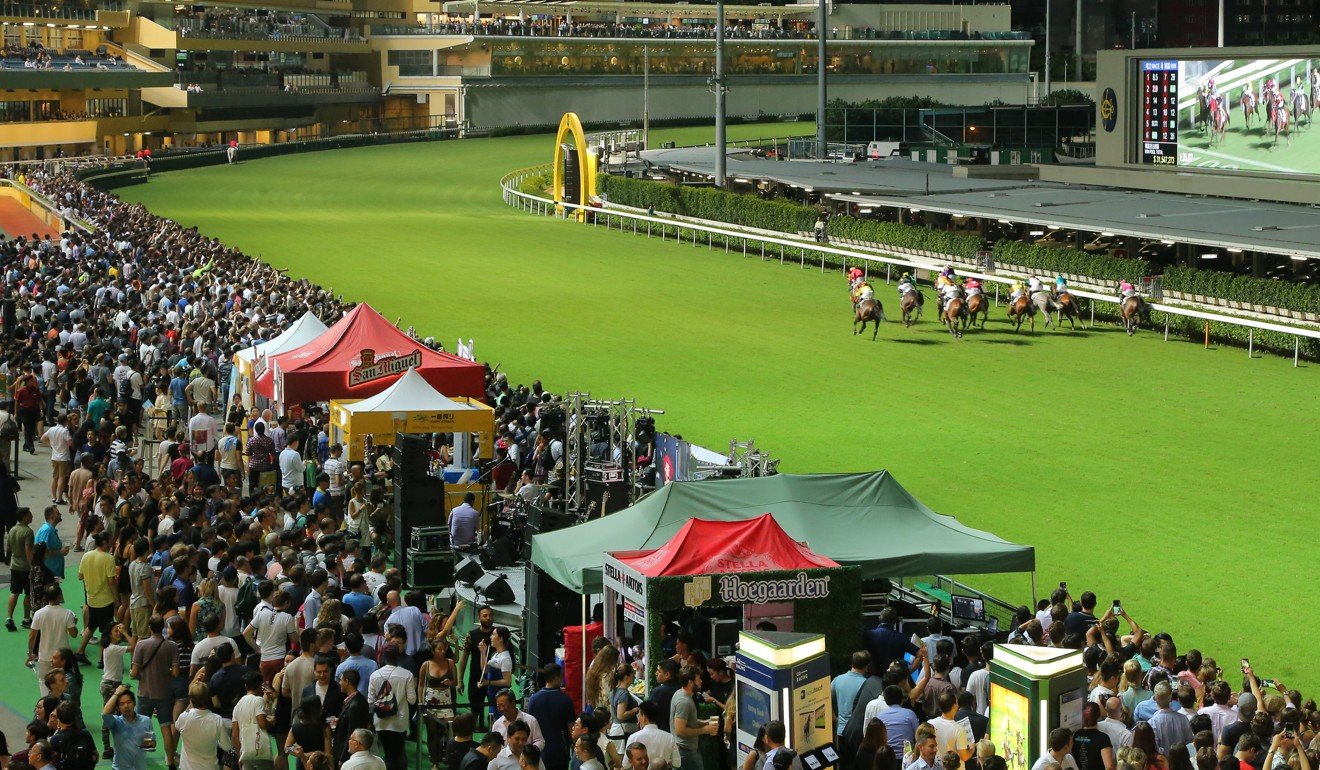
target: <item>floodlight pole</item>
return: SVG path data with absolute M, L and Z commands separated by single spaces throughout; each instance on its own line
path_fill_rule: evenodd
M 1044 80 L 1045 86 L 1045 98 L 1047 102 L 1051 91 L 1051 77 L 1050 73 L 1051 55 L 1051 48 L 1052 4 L 1051 0 L 1045 0 L 1046 19 L 1045 24 Z
M 723 0 L 717 0 L 716 7 L 715 52 L 715 72 L 714 77 L 716 121 L 715 129 L 716 133 L 715 186 L 722 189 L 727 186 L 726 169 L 727 151 L 724 56 L 724 41 L 725 9 Z
M 643 126 L 642 145 L 643 149 L 649 149 L 649 46 L 643 45 Z
M 818 0 L 818 16 L 817 20 L 818 36 L 818 76 L 817 133 L 817 157 L 821 159 L 828 157 L 826 131 L 827 71 L 828 15 L 828 0 Z

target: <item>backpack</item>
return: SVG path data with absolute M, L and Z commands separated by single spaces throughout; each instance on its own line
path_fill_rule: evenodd
M 131 382 L 131 372 L 119 382 L 117 390 L 118 400 L 125 403 L 130 400 L 132 391 Z
M 253 577 L 240 586 L 235 601 L 235 612 L 243 621 L 251 622 L 256 607 L 260 600 L 259 587 L 260 579 Z
M 60 770 L 93 770 L 99 758 L 97 750 L 91 734 L 85 730 L 77 730 L 70 735 L 62 757 Z
M 372 703 L 372 712 L 376 717 L 383 718 L 393 717 L 399 713 L 398 703 L 392 689 L 392 684 L 389 679 L 385 678 Z

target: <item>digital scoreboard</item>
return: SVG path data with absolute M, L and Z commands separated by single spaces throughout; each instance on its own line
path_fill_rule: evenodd
M 1179 61 L 1142 60 L 1140 64 L 1142 111 L 1141 109 L 1141 160 L 1143 164 L 1175 166 L 1178 162 L 1179 109 L 1178 105 Z

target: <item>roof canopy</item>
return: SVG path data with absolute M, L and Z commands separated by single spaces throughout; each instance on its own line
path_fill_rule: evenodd
M 257 345 L 240 350 L 234 355 L 240 362 L 250 368 L 260 357 L 278 354 L 295 349 L 312 341 L 324 333 L 328 328 L 309 310 L 283 332 L 275 337 Z
M 762 478 L 670 483 L 626 510 L 567 529 L 533 537 L 532 561 L 560 583 L 582 594 L 602 591 L 601 569 L 606 551 L 660 549 L 694 516 L 717 521 L 745 521 L 769 512 L 790 538 L 807 543 L 812 550 L 842 564 L 861 565 L 863 578 L 897 577 L 928 574 L 960 574 L 1033 571 L 1034 548 L 1007 542 L 990 533 L 963 526 L 955 518 L 937 514 L 915 499 L 885 471 L 856 474 L 780 475 Z
M 373 396 L 357 401 L 339 403 L 340 408 L 353 415 L 371 412 L 405 413 L 410 412 L 430 412 L 481 411 L 481 407 L 452 400 L 435 389 L 415 368 L 409 367 L 405 373 L 386 389 Z
M 755 518 L 739 521 L 716 521 L 704 519 L 689 519 L 672 539 L 659 548 L 648 551 L 618 552 L 611 554 L 616 560 L 649 577 L 719 574 L 741 572 L 785 571 L 840 566 L 837 562 L 814 553 L 804 545 L 792 540 L 777 523 L 772 514 L 767 513 Z
M 360 304 L 314 340 L 295 349 L 268 357 L 269 364 L 257 380 L 256 390 L 264 396 L 286 403 L 327 401 L 337 398 L 364 398 L 383 391 L 410 367 L 416 368 L 425 380 L 446 395 L 478 398 L 484 395 L 484 365 L 446 353 L 431 350 L 401 331 L 368 305 Z

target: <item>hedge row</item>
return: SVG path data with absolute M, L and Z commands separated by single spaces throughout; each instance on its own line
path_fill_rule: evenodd
M 519 191 L 525 194 L 539 196 L 545 196 L 550 189 L 553 183 L 553 176 L 551 170 L 547 170 L 542 172 L 531 174 L 520 182 L 518 186 Z
M 1246 348 L 1250 337 L 1255 350 L 1269 351 L 1285 357 L 1292 357 L 1296 345 L 1300 341 L 1299 354 L 1301 358 L 1312 361 L 1320 360 L 1320 340 L 1277 332 L 1218 322 L 1210 322 L 1211 341 Z M 1194 341 L 1200 341 L 1204 339 L 1205 324 L 1203 320 L 1186 316 L 1169 314 L 1170 333 Z M 1164 321 L 1163 314 L 1157 313 L 1152 315 L 1152 325 L 1161 332 Z
M 1044 247 L 1018 241 L 998 241 L 992 249 L 996 263 L 1012 264 L 1051 274 L 1062 273 L 1090 277 L 1098 282 L 1115 281 L 1126 279 L 1134 281 L 1139 278 L 1151 274 L 1151 264 L 1145 260 L 1121 258 L 1092 254 L 1066 247 Z
M 883 244 L 899 248 L 934 252 L 967 258 L 974 258 L 981 247 L 982 242 L 980 238 L 924 227 L 848 217 L 834 217 L 828 224 L 828 233 L 833 237 Z
M 792 233 L 811 230 L 818 216 L 816 208 L 783 201 L 768 200 L 707 187 L 693 187 L 607 175 L 602 175 L 598 184 L 599 191 L 607 196 L 609 202 L 621 205 L 666 212 L 680 215 L 724 222 L 761 229 Z
M 1167 268 L 1162 279 L 1162 287 L 1166 290 L 1226 299 L 1237 302 L 1286 309 L 1306 313 L 1320 313 L 1320 286 L 1290 283 L 1278 280 L 1239 276 L 1212 270 L 1202 270 L 1174 265 Z

